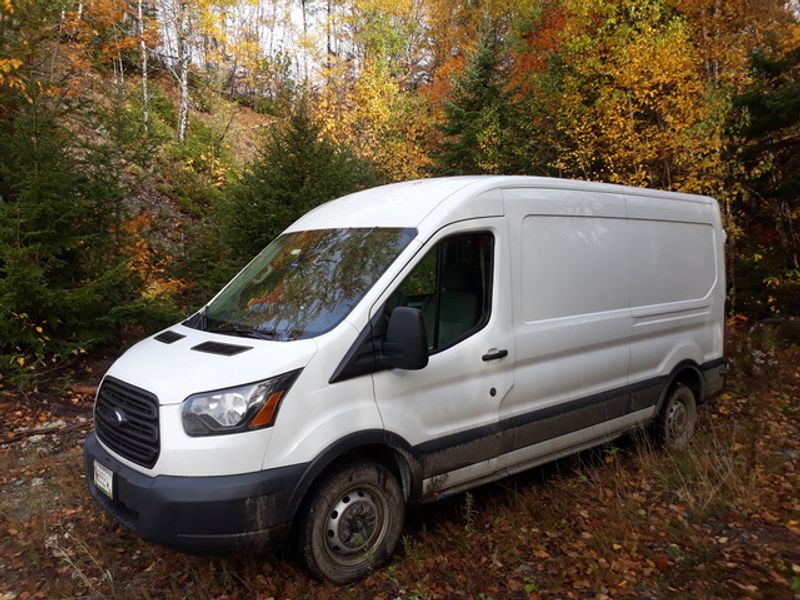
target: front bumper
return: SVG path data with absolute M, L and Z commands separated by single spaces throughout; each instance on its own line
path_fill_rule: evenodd
M 203 477 L 147 476 L 122 464 L 101 446 L 92 431 L 84 443 L 84 460 L 87 483 L 91 496 L 111 515 L 127 528 L 143 538 L 181 551 L 194 552 L 215 552 L 238 549 L 262 549 L 279 547 L 286 541 L 291 523 L 285 519 L 290 498 L 307 465 L 300 464 L 241 475 Z M 113 471 L 113 500 L 101 492 L 94 485 L 94 460 Z

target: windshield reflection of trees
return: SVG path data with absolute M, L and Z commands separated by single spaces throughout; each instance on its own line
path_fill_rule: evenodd
M 344 318 L 413 237 L 413 232 L 401 229 L 332 229 L 304 231 L 283 236 L 275 243 L 282 243 L 274 259 L 262 265 L 258 260 L 240 275 L 242 282 L 235 282 L 210 306 L 209 316 L 222 323 L 220 327 L 255 329 L 277 339 L 296 339 L 320 334 L 332 328 Z M 273 252 L 264 252 L 265 260 Z

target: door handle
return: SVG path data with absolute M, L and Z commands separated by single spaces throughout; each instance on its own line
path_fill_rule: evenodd
M 508 355 L 508 350 L 504 349 L 496 350 L 497 351 L 487 353 L 482 356 L 482 361 L 489 361 L 503 358 Z

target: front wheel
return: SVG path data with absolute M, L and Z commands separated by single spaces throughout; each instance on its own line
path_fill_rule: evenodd
M 298 532 L 300 551 L 309 570 L 316 578 L 338 584 L 346 584 L 364 577 L 370 570 L 384 564 L 392 554 L 401 533 L 404 519 L 404 500 L 399 484 L 391 472 L 380 464 L 368 462 L 355 462 L 325 476 L 314 489 L 298 524 Z
M 687 445 L 694 432 L 696 421 L 696 402 L 694 394 L 688 386 L 679 383 L 670 391 L 658 416 L 655 423 L 655 432 L 657 440 L 666 447 L 672 449 L 682 449 Z

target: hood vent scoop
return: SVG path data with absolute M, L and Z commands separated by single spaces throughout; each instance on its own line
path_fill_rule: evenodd
M 175 332 L 170 330 L 167 330 L 154 337 L 154 339 L 160 342 L 167 344 L 171 344 L 185 337 L 184 335 Z
M 250 346 L 246 346 L 227 344 L 218 342 L 208 341 L 192 347 L 191 349 L 196 351 L 227 356 L 232 356 L 246 351 L 253 348 Z

